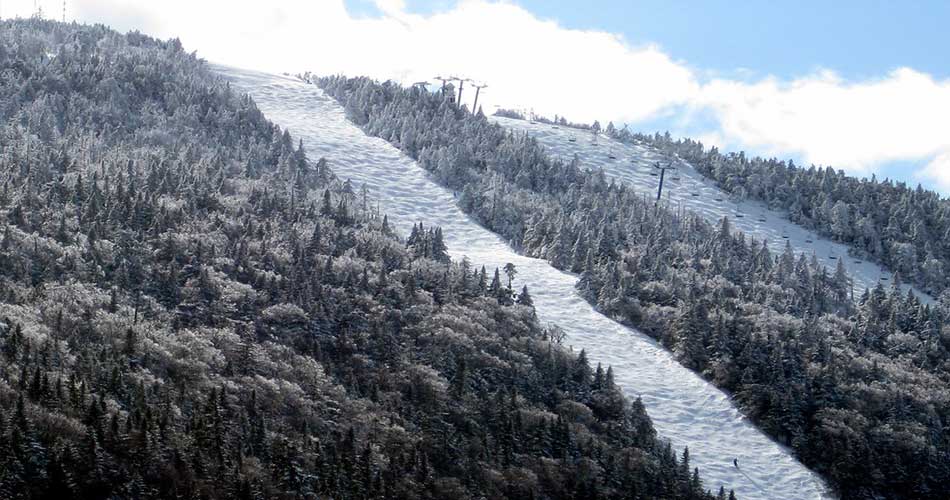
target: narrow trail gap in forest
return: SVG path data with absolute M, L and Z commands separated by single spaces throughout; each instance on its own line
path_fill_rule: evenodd
M 651 198 L 656 195 L 658 179 L 653 171 L 656 163 L 676 166 L 676 180 L 670 179 L 663 186 L 663 203 L 675 210 L 690 210 L 700 215 L 713 224 L 718 224 L 724 217 L 729 218 L 733 229 L 759 241 L 765 241 L 773 255 L 781 255 L 786 244 L 790 244 L 796 256 L 813 257 L 833 274 L 840 261 L 852 280 L 854 298 L 859 298 L 865 289 L 882 284 L 888 288 L 892 286 L 893 271 L 864 257 L 851 257 L 849 245 L 832 241 L 791 221 L 786 213 L 772 209 L 763 203 L 749 199 L 740 200 L 721 189 L 692 165 L 678 157 L 674 158 L 645 145 L 623 143 L 604 136 L 598 145 L 570 141 L 570 136 L 578 131 L 569 127 L 554 128 L 539 122 L 492 116 L 491 121 L 517 133 L 527 133 L 545 147 L 552 156 L 568 161 L 576 156 L 581 167 L 593 170 L 602 169 L 607 177 L 622 183 Z M 907 282 L 900 285 L 903 294 L 912 289 L 922 303 L 934 304 L 934 298 Z

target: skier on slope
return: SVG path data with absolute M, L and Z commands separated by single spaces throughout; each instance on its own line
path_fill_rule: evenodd
M 735 457 L 733 462 L 735 467 L 738 469 L 739 468 L 738 464 L 738 460 L 737 457 Z

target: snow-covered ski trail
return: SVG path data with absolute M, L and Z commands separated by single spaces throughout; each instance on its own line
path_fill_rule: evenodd
M 833 242 L 788 220 L 786 214 L 768 209 L 763 203 L 749 200 L 738 202 L 697 171 L 693 166 L 678 158 L 671 158 L 645 145 L 621 143 L 600 135 L 594 144 L 592 133 L 567 127 L 493 116 L 491 120 L 509 129 L 528 133 L 535 138 L 554 156 L 568 161 L 577 155 L 582 168 L 603 168 L 607 177 L 624 183 L 652 199 L 656 196 L 659 179 L 652 164 L 659 162 L 664 166 L 670 163 L 677 169 L 666 172 L 662 198 L 671 208 L 692 210 L 715 224 L 725 217 L 729 217 L 734 228 L 759 241 L 765 240 L 774 254 L 783 253 L 787 241 L 797 254 L 803 253 L 809 258 L 813 255 L 833 274 L 840 259 L 853 280 L 853 288 L 856 299 L 867 288 L 874 288 L 879 282 L 890 288 L 892 273 L 873 262 L 849 256 L 847 245 Z M 914 288 L 915 293 L 925 303 L 933 303 L 932 297 Z M 902 288 L 906 292 L 911 287 L 903 283 Z
M 678 451 L 689 445 L 693 465 L 699 467 L 707 488 L 717 492 L 720 485 L 734 489 L 742 499 L 810 499 L 833 498 L 823 481 L 745 419 L 722 392 L 679 364 L 672 355 L 647 336 L 614 322 L 593 310 L 575 291 L 576 276 L 560 272 L 541 260 L 521 257 L 494 234 L 474 222 L 456 206 L 453 193 L 438 186 L 419 165 L 383 140 L 369 137 L 347 120 L 341 107 L 318 88 L 292 78 L 221 67 L 215 67 L 237 90 L 249 93 L 266 116 L 302 140 L 311 158 L 326 157 L 332 169 L 342 178 L 351 178 L 357 187 L 364 183 L 396 226 L 405 232 L 411 224 L 422 221 L 426 226 L 442 226 L 452 258 L 469 257 L 474 264 L 501 267 L 508 261 L 517 265 L 519 281 L 529 286 L 541 321 L 560 325 L 567 333 L 567 342 L 577 349 L 586 348 L 592 361 L 614 366 L 616 381 L 629 397 L 641 396 L 660 435 L 670 440 Z M 732 464 L 736 456 L 742 464 L 742 474 Z

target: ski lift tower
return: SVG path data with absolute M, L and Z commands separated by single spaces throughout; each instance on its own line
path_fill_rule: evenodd
M 676 168 L 672 166 L 671 162 L 665 167 L 660 166 L 660 162 L 656 162 L 653 167 L 659 170 L 660 172 L 658 188 L 656 202 L 657 203 L 661 200 L 662 192 L 666 170 L 675 170 Z
M 471 82 L 471 80 L 466 78 L 456 77 L 449 77 L 453 80 L 457 80 L 459 82 L 458 99 L 457 103 L 460 110 L 461 109 L 462 103 L 462 97 L 463 87 L 465 82 Z
M 412 84 L 412 87 L 424 92 L 430 83 L 426 81 L 419 81 Z
M 442 82 L 442 85 L 441 90 L 444 97 L 444 95 L 446 88 L 446 83 L 452 79 L 453 78 L 446 78 L 439 76 L 435 76 L 434 79 Z
M 482 83 L 484 84 L 475 84 L 474 81 L 472 85 L 476 88 L 476 93 L 474 102 L 472 110 L 472 113 L 475 114 L 477 113 L 477 105 L 480 92 L 481 88 L 485 88 L 489 85 Z

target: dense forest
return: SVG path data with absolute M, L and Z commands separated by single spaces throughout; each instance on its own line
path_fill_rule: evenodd
M 950 329 L 945 325 L 950 313 L 948 301 L 933 307 L 899 291 L 896 280 L 889 289 L 879 285 L 852 298 L 850 280 L 842 265 L 832 271 L 803 256 L 797 257 L 789 246 L 780 254 L 732 229 L 727 218 L 714 225 L 689 212 L 676 213 L 647 201 L 623 185 L 607 181 L 603 172 L 583 169 L 578 158 L 566 163 L 553 158 L 529 135 L 511 132 L 432 93 L 368 79 L 303 75 L 340 101 L 351 119 L 368 133 L 386 139 L 414 158 L 441 184 L 460 192 L 459 203 L 464 210 L 525 254 L 545 258 L 558 268 L 579 273 L 578 291 L 602 312 L 652 335 L 677 354 L 679 360 L 733 395 L 745 413 L 779 441 L 790 446 L 802 461 L 828 477 L 844 498 L 949 498 L 950 494 L 950 439 L 944 429 L 950 418 Z
M 311 159 L 290 134 L 267 121 L 248 96 L 236 94 L 176 40 L 158 41 L 134 32 L 123 36 L 103 26 L 68 25 L 35 19 L 0 22 L 0 408 L 0 499 L 77 498 L 535 498 L 542 499 L 631 498 L 711 499 L 688 455 L 658 439 L 640 400 L 627 402 L 613 383 L 613 372 L 561 347 L 558 329 L 538 325 L 528 288 L 512 291 L 497 272 L 448 259 L 440 228 L 413 227 L 405 240 L 351 183 L 335 178 L 327 161 Z
M 688 139 L 674 140 L 668 135 L 652 135 L 632 134 L 625 129 L 611 129 L 613 138 L 624 141 L 638 140 L 669 154 L 677 154 L 724 190 L 740 199 L 752 199 L 764 202 L 771 208 L 785 211 L 792 221 L 833 240 L 849 245 L 856 255 L 884 265 L 929 293 L 937 295 L 950 289 L 950 200 L 919 186 L 912 188 L 901 182 L 854 178 L 832 168 L 800 167 L 789 161 L 757 157 L 749 158 L 742 152 L 723 154 L 716 147 L 706 148 L 699 142 Z

